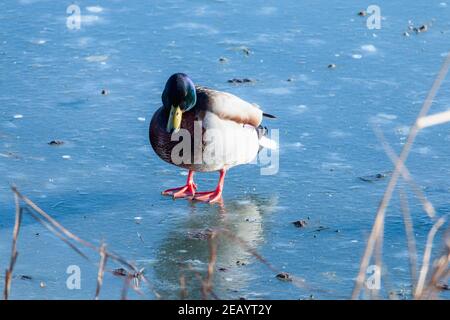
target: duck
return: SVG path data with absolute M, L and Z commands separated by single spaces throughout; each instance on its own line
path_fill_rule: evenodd
M 162 191 L 162 195 L 170 196 L 175 199 L 182 198 L 210 203 L 221 202 L 226 172 L 231 168 L 238 165 L 248 164 L 255 160 L 258 154 L 263 148 L 276 149 L 278 144 L 268 137 L 268 128 L 262 126 L 263 117 L 276 118 L 273 115 L 263 112 L 257 104 L 248 102 L 230 93 L 216 90 L 197 85 L 184 73 L 175 73 L 168 78 L 161 96 L 162 104 L 153 114 L 149 127 L 149 141 L 156 154 L 164 161 L 188 171 L 186 185 Z M 197 191 L 197 185 L 194 181 L 195 172 L 219 172 L 219 180 L 216 188 L 211 191 Z

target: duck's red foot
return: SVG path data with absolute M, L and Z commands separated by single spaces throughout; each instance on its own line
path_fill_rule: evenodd
M 221 188 L 217 188 L 217 189 L 213 191 L 201 192 L 197 192 L 193 198 L 193 200 L 211 203 L 221 202 L 222 200 L 222 192 Z
M 185 186 L 177 188 L 174 188 L 168 189 L 162 192 L 162 195 L 172 196 L 174 199 L 177 198 L 193 197 L 196 193 L 196 191 L 197 187 L 195 183 L 189 183 L 191 184 L 186 184 Z
M 168 189 L 162 192 L 162 195 L 172 196 L 174 199 L 179 198 L 193 197 L 196 193 L 197 187 L 193 180 L 193 171 L 189 171 L 188 177 L 187 180 L 186 185 L 181 187 Z
M 193 200 L 211 203 L 222 203 L 222 192 L 224 183 L 225 173 L 226 173 L 225 169 L 221 169 L 223 170 L 220 170 L 220 176 L 218 184 L 215 190 L 213 191 L 201 192 L 197 192 L 193 198 Z

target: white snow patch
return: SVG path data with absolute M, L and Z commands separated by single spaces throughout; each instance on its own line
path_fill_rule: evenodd
M 275 7 L 271 7 L 267 6 L 269 7 L 262 7 L 262 8 L 258 10 L 258 14 L 263 15 L 271 15 L 275 13 L 278 9 Z
M 308 109 L 309 108 L 305 105 L 301 104 L 301 105 L 294 106 L 293 109 L 295 113 L 300 114 L 301 114 L 307 111 Z
M 421 147 L 414 149 L 415 152 L 422 155 L 426 155 L 430 153 L 431 149 L 428 147 Z
M 102 22 L 103 20 L 102 18 L 96 15 L 81 15 L 80 18 L 81 26 L 86 25 L 93 25 Z
M 291 92 L 291 90 L 287 88 L 283 87 L 278 87 L 280 88 L 272 88 L 259 90 L 265 93 L 276 95 L 283 95 L 290 94 Z
M 48 40 L 40 39 L 35 39 L 31 40 L 31 42 L 32 44 L 41 45 L 45 44 L 47 41 Z
M 211 34 L 217 34 L 218 30 L 208 25 L 190 22 L 187 22 L 183 23 L 178 23 L 168 27 L 163 28 L 169 30 L 175 29 L 179 29 L 195 31 L 201 31 L 202 33 Z
M 378 112 L 377 117 L 388 120 L 392 121 L 393 120 L 397 119 L 397 116 L 392 114 L 380 113 L 379 114 Z
M 92 55 L 85 58 L 85 60 L 89 62 L 102 62 L 107 60 L 108 58 L 108 56 L 106 55 Z
M 336 130 L 329 132 L 329 134 L 328 134 L 330 138 L 342 138 L 350 136 L 350 134 L 346 132 L 339 130 Z
M 284 144 L 282 146 L 283 149 L 291 149 L 306 150 L 305 145 L 300 142 L 296 142 L 292 143 Z
M 314 39 L 309 39 L 305 41 L 309 44 L 310 44 L 314 46 L 318 46 L 322 45 L 326 43 L 324 40 L 318 39 L 312 38 Z
M 92 13 L 99 13 L 103 11 L 104 9 L 100 6 L 90 6 L 86 7 L 86 10 Z
M 370 122 L 377 124 L 388 124 L 392 122 L 393 120 L 397 119 L 397 116 L 392 114 L 380 113 L 375 116 L 370 117 Z
M 373 45 L 371 44 L 361 45 L 361 50 L 365 51 L 366 52 L 373 53 L 377 51 L 376 47 Z
M 83 37 L 76 40 L 76 45 L 79 47 L 85 47 L 94 41 L 93 38 L 87 37 Z

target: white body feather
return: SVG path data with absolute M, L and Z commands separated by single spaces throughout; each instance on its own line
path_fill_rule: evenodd
M 210 112 L 206 112 L 203 122 L 203 127 L 205 131 L 203 135 L 204 150 L 203 151 L 203 161 L 209 168 L 209 170 L 219 170 L 225 167 L 228 168 L 238 165 L 252 162 L 256 157 L 258 153 L 260 144 L 256 130 L 253 126 L 240 124 L 230 120 L 225 120 L 220 118 L 214 113 Z

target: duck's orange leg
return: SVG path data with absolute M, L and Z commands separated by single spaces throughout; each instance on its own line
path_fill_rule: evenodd
M 226 172 L 225 168 L 220 170 L 220 175 L 218 184 L 215 190 L 213 191 L 201 192 L 197 192 L 194 197 L 193 200 L 201 201 L 210 203 L 219 202 L 222 200 L 222 193 L 224 184 L 224 180 Z
M 178 188 L 174 188 L 168 189 L 162 192 L 162 195 L 166 195 L 171 196 L 175 199 L 176 198 L 193 197 L 196 193 L 197 186 L 194 182 L 193 175 L 194 177 L 194 171 L 190 170 L 189 171 L 186 184 L 187 185 Z

